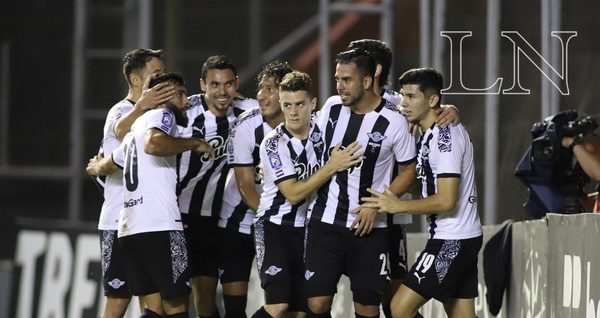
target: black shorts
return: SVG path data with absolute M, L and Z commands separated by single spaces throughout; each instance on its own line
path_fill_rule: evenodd
M 482 244 L 482 236 L 474 238 L 461 240 L 452 240 L 430 239 L 402 283 L 428 300 L 432 298 L 444 303 L 449 299 L 459 298 L 464 299 L 470 299 L 478 297 L 478 278 L 477 257 Z
M 252 234 L 241 233 L 235 230 L 223 228 L 218 228 L 218 258 L 219 266 L 218 271 L 221 284 L 226 283 L 244 281 L 249 281 L 250 274 L 255 254 L 254 243 L 254 239 Z
M 306 312 L 307 306 L 305 288 L 305 269 L 303 259 L 305 231 L 305 227 L 280 226 L 260 218 L 255 224 L 255 235 L 258 271 L 262 287 L 265 291 L 265 304 L 274 304 L 287 303 L 289 307 L 288 311 L 293 312 L 297 311 Z
M 407 247 L 405 225 L 401 224 L 390 224 L 388 221 L 388 235 L 390 270 L 390 275 L 392 279 L 402 280 L 406 275 L 408 270 L 407 259 Z
M 381 295 L 389 286 L 390 281 L 387 257 L 388 253 L 388 241 L 387 228 L 375 228 L 369 235 L 358 237 L 348 229 L 312 220 L 308 224 L 305 256 L 307 285 L 307 297 L 326 296 L 334 295 L 337 289 L 337 284 L 342 273 L 346 274 L 350 280 L 354 302 L 365 305 L 380 305 Z
M 161 231 L 159 232 L 149 232 L 136 234 L 119 238 L 123 251 L 129 284 L 131 294 L 138 296 L 159 292 L 163 299 L 170 299 L 187 295 L 190 293 L 187 245 L 182 231 Z
M 100 230 L 101 250 L 101 260 L 102 278 L 105 296 L 130 297 L 128 282 L 123 258 L 123 254 L 121 246 L 117 238 L 117 230 Z
M 218 233 L 217 218 L 186 214 L 182 213 L 182 222 L 184 226 L 185 237 L 188 243 L 190 255 L 190 273 L 192 277 L 199 276 L 218 277 L 218 245 L 216 240 Z

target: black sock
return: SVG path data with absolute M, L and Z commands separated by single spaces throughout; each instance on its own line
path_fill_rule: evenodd
M 141 313 L 140 318 L 161 318 L 163 317 L 159 314 L 147 308 L 144 308 L 143 312 Z
M 262 307 L 254 313 L 251 318 L 274 318 L 264 309 L 266 308 Z
M 188 312 L 186 310 L 185 312 L 175 313 L 177 314 L 166 315 L 166 318 L 188 318 L 189 316 Z
M 324 313 L 319 314 L 313 313 L 309 308 L 309 312 L 307 314 L 307 318 L 331 318 L 331 313 L 329 311 Z
M 247 297 L 246 295 L 240 296 L 236 296 L 223 294 L 224 306 L 225 310 L 224 317 L 227 318 L 246 318 L 246 309 Z
M 381 316 L 378 314 L 375 316 L 368 316 L 370 317 L 366 316 L 360 315 L 357 313 L 355 313 L 355 317 L 358 318 L 378 318 Z

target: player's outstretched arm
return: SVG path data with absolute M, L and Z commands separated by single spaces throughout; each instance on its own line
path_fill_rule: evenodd
M 277 184 L 278 188 L 290 203 L 296 204 L 308 197 L 311 193 L 315 191 L 337 172 L 343 171 L 359 163 L 362 159 L 362 154 L 361 147 L 357 142 L 353 142 L 344 149 L 340 149 L 340 144 L 336 145 L 331 154 L 327 163 L 320 168 L 312 175 L 308 179 L 300 180 L 288 179 Z
M 140 117 L 146 111 L 154 108 L 165 103 L 171 99 L 175 93 L 175 87 L 168 82 L 160 83 L 151 88 L 148 88 L 148 84 L 150 79 L 150 75 L 145 82 L 141 97 L 134 105 L 133 109 L 119 119 L 115 124 L 113 129 L 116 136 L 120 141 L 130 130 L 132 125 L 138 117 Z
M 235 166 L 234 170 L 236 178 L 237 186 L 239 190 L 242 197 L 243 202 L 251 209 L 256 212 L 258 208 L 260 201 L 260 195 L 256 192 L 255 183 L 255 168 L 252 166 Z
M 183 152 L 189 150 L 199 153 L 207 153 L 211 159 L 214 159 L 214 152 L 211 146 L 204 140 L 197 138 L 179 138 L 171 136 L 156 128 L 151 128 L 146 131 L 144 141 L 144 151 L 151 155 L 164 157 L 168 156 L 172 156 Z
M 368 191 L 373 195 L 370 197 L 364 197 L 360 199 L 364 202 L 361 207 L 378 208 L 379 212 L 390 213 L 400 213 L 425 214 L 451 212 L 454 210 L 458 197 L 458 193 L 460 182 L 460 178 L 455 177 L 439 178 L 437 181 L 437 193 L 426 198 L 414 200 L 402 200 L 395 195 L 387 186 L 383 192 L 379 192 L 369 188 Z
M 91 176 L 102 176 L 109 175 L 117 171 L 119 168 L 113 161 L 111 156 L 105 157 L 100 156 L 102 155 L 97 155 L 90 159 L 88 164 L 86 168 L 86 173 Z

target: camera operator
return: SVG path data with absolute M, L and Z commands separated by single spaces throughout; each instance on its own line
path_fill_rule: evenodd
M 562 140 L 562 146 L 570 150 L 571 150 L 584 171 L 590 178 L 596 181 L 600 181 L 600 137 L 599 137 L 591 133 L 586 135 L 579 135 L 572 137 L 564 137 Z
M 593 180 L 600 183 L 600 138 L 592 133 L 584 134 L 580 134 L 573 137 L 563 137 L 562 142 L 562 146 L 570 150 L 571 150 L 584 172 Z M 596 212 L 600 212 L 600 198 L 597 194 L 593 211 Z

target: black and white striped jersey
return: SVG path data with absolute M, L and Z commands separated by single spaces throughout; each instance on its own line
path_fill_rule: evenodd
M 393 167 L 396 163 L 405 164 L 415 160 L 415 142 L 413 136 L 409 133 L 407 119 L 398 111 L 397 106 L 382 98 L 380 103 L 376 109 L 366 114 L 355 114 L 350 108 L 339 103 L 326 104 L 317 115 L 317 122 L 324 136 L 326 151 L 324 157 L 324 163 L 328 158 L 328 153 L 337 143 L 346 146 L 357 140 L 364 150 L 363 159 L 361 163 L 335 175 L 318 190 L 316 199 L 310 209 L 311 219 L 319 220 L 325 223 L 332 224 L 349 228 L 356 216 L 350 212 L 359 206 L 361 197 L 371 195 L 366 191 L 369 187 L 382 192 L 391 182 L 392 172 Z M 386 215 L 380 215 L 376 222 L 375 227 L 387 227 Z
M 422 184 L 422 196 L 427 197 L 437 193 L 437 179 L 451 177 L 460 178 L 459 192 L 457 201 L 454 211 L 441 214 L 432 214 L 428 216 L 430 238 L 451 240 L 472 238 L 482 235 L 480 220 L 477 211 L 477 194 L 475 180 L 473 149 L 468 133 L 462 124 L 441 128 L 434 125 L 423 133 L 418 143 L 417 176 Z
M 104 200 L 99 219 L 98 230 L 118 230 L 119 213 L 123 205 L 123 174 L 120 169 L 115 172 L 105 177 L 104 184 Z M 114 105 L 108 112 L 103 131 L 102 152 L 107 156 L 121 145 L 121 141 L 116 136 L 114 132 L 114 126 L 119 119 L 133 109 L 134 103 L 125 99 Z
M 261 175 L 258 170 L 260 162 L 259 150 L 260 144 L 266 135 L 273 130 L 264 120 L 262 116 L 259 107 L 243 112 L 236 120 L 232 129 L 228 147 L 228 163 L 230 167 L 240 167 L 244 166 L 254 168 L 255 174 L 255 188 L 258 194 L 262 193 L 262 182 Z M 226 182 L 223 204 L 219 217 L 218 226 L 222 228 L 228 228 L 236 230 L 242 233 L 250 234 L 252 230 L 252 226 L 255 214 L 243 201 L 241 194 L 238 188 L 234 170 L 231 168 Z
M 388 101 L 395 105 L 399 110 L 402 100 L 402 96 L 397 92 L 393 90 L 385 88 L 381 92 L 381 96 Z M 412 214 L 401 214 L 398 213 L 394 214 L 388 214 L 388 224 L 411 224 L 413 219 Z M 335 95 L 328 98 L 323 108 L 333 105 L 342 103 L 339 95 Z M 412 195 L 409 193 L 405 193 L 400 197 L 404 200 L 408 200 L 412 199 Z M 397 173 L 397 166 L 395 165 L 392 170 L 392 180 Z
M 233 104 L 226 116 L 220 117 L 215 116 L 209 109 L 202 94 L 197 94 L 188 97 L 190 104 L 187 114 L 189 121 L 186 127 L 181 128 L 181 136 L 185 138 L 194 137 L 201 138 L 208 142 L 213 147 L 215 154 L 215 160 L 211 161 L 208 154 L 198 154 L 191 151 L 186 151 L 178 156 L 178 180 L 177 193 L 181 212 L 208 217 L 217 218 L 221 208 L 226 178 L 229 168 L 227 164 L 227 145 L 231 126 L 236 116 L 249 109 L 259 107 L 255 99 L 234 99 Z
M 112 152 L 113 161 L 123 168 L 123 178 L 122 183 L 124 196 L 122 200 L 122 208 L 119 220 L 118 233 L 119 237 L 148 232 L 182 230 L 181 215 L 178 208 L 175 190 L 177 182 L 175 155 L 164 157 L 147 154 L 144 150 L 146 132 L 150 129 L 157 129 L 171 136 L 177 136 L 177 127 L 174 114 L 167 108 L 148 110 L 134 122 L 129 133 L 124 137 L 122 145 Z
M 256 219 L 264 219 L 278 225 L 298 227 L 303 227 L 305 223 L 306 213 L 310 198 L 305 199 L 297 204 L 293 205 L 287 200 L 276 185 L 281 182 L 292 178 L 298 180 L 306 179 L 320 167 L 320 161 L 325 151 L 322 133 L 318 126 L 312 123 L 308 138 L 303 140 L 293 137 L 286 129 L 283 122 L 267 135 L 260 145 L 260 156 L 264 174 L 264 190 L 261 197 Z

